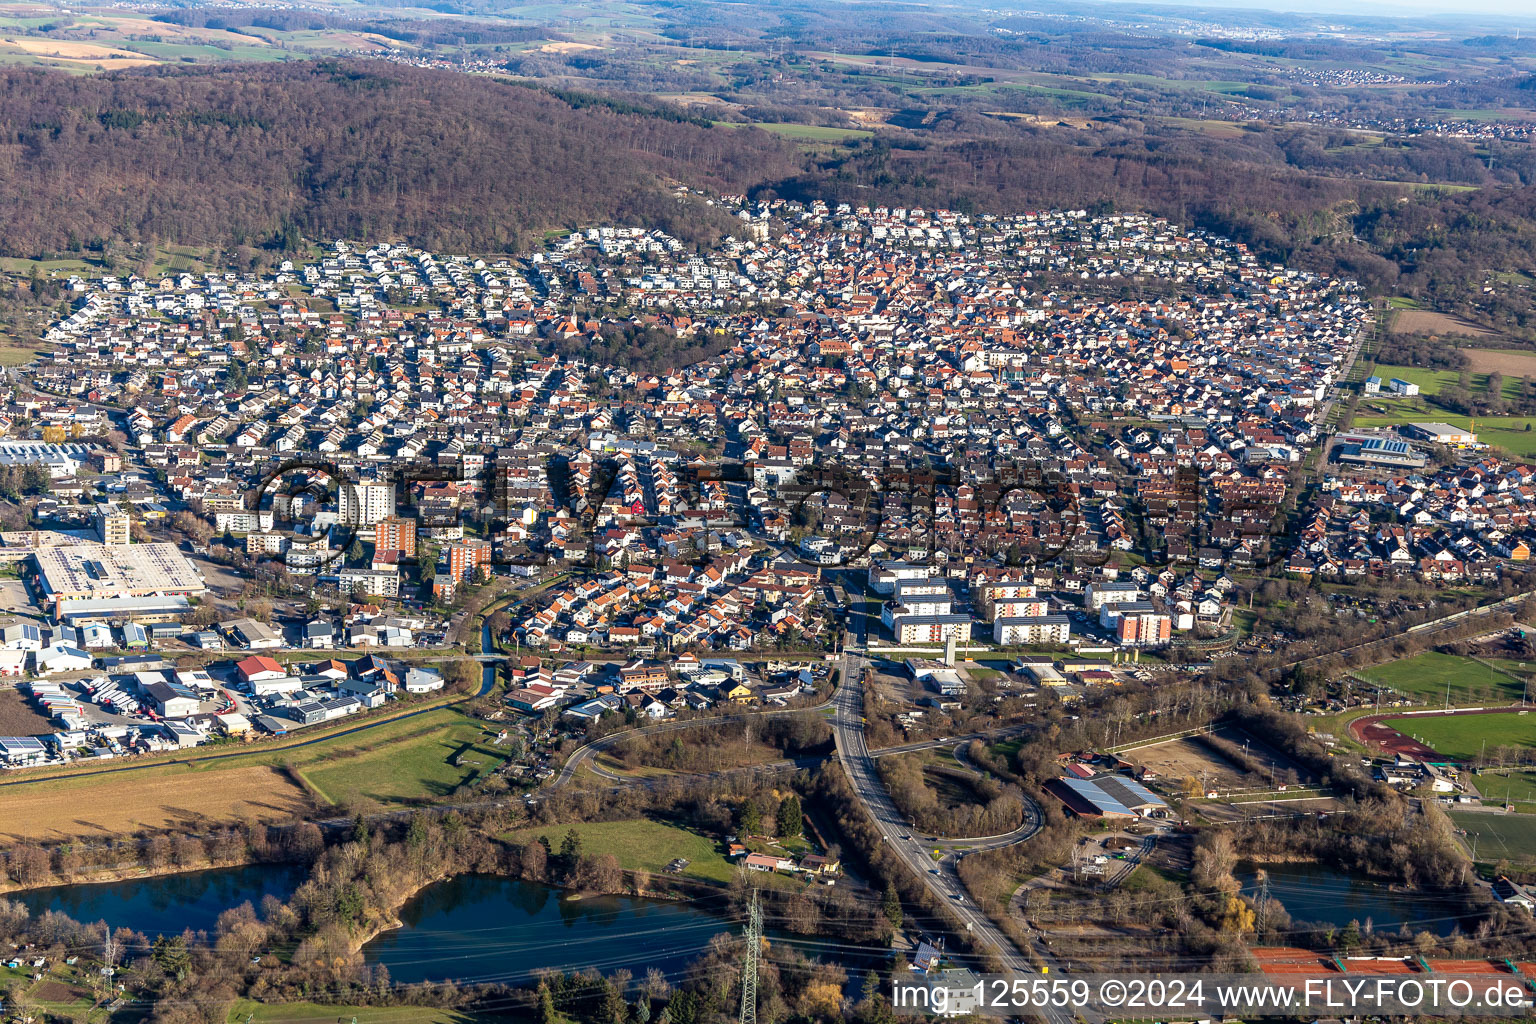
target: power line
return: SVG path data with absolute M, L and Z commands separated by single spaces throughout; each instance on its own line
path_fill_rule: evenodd
M 758 890 L 754 887 L 750 904 L 746 937 L 746 945 L 743 956 L 742 987 L 742 1000 L 738 1024 L 757 1024 L 757 973 L 760 954 L 762 933 L 762 916 Z

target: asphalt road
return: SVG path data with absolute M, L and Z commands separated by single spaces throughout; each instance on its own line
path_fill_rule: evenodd
M 931 852 L 937 847 L 917 834 L 898 810 L 880 778 L 865 736 L 863 671 L 868 663 L 862 652 L 867 640 L 867 619 L 860 615 L 856 620 L 856 643 L 844 650 L 841 666 L 842 685 L 834 696 L 834 733 L 837 752 L 855 793 L 881 834 L 883 843 L 920 879 L 936 901 L 947 903 L 964 926 L 975 949 L 993 954 L 1008 974 L 1018 976 L 1037 975 L 1029 958 L 972 902 L 958 874 L 959 856 L 952 850 L 935 863 Z M 1002 846 L 1024 841 L 1039 831 L 1043 822 L 1039 807 L 1031 802 L 1026 805 L 1026 819 L 1021 829 L 992 841 Z M 1049 1009 L 1040 1014 L 1051 1024 L 1071 1024 L 1072 1016 L 1063 1009 Z
M 838 752 L 856 795 L 880 831 L 885 845 L 919 878 L 937 901 L 948 904 L 965 928 L 975 948 L 994 955 L 1008 975 L 1036 975 L 1033 964 L 970 899 L 958 875 L 958 857 L 952 854 L 935 863 L 931 853 L 935 845 L 925 841 L 913 830 L 895 806 L 879 775 L 864 736 L 862 672 L 865 660 L 848 650 L 844 656 L 844 684 L 836 694 L 834 728 Z M 1038 806 L 1033 808 L 1025 828 L 997 842 L 1004 844 L 1023 841 L 1038 832 L 1041 822 Z M 1071 1016 L 1060 1009 L 1043 1014 L 1053 1024 L 1069 1024 Z

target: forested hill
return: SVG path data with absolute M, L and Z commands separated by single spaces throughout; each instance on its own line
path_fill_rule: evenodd
M 1374 181 L 1369 168 L 1296 165 L 1294 129 L 1254 127 L 1229 138 L 1188 139 L 1175 131 L 1109 122 L 1093 131 L 1011 126 L 964 120 L 948 131 L 895 132 L 808 154 L 768 131 L 710 125 L 650 100 L 551 91 L 480 76 L 363 61 L 215 65 L 77 77 L 39 69 L 0 68 L 0 255 L 40 255 L 112 243 L 250 244 L 334 237 L 397 239 L 447 251 L 524 249 L 548 230 L 599 222 L 642 224 L 702 243 L 734 224 L 720 208 L 674 201 L 668 183 L 742 193 L 1000 212 L 1055 206 L 1141 209 L 1228 233 L 1269 257 L 1348 274 L 1377 293 L 1413 296 L 1536 343 L 1536 316 L 1524 291 L 1503 286 L 1503 276 L 1536 261 L 1536 186 L 1455 195 Z M 1450 142 L 1415 142 L 1421 173 L 1449 174 Z
M 85 76 L 12 68 L 0 69 L 0 253 L 23 254 L 66 249 L 100 239 L 259 243 L 286 231 L 316 237 L 399 238 L 443 249 L 498 249 L 526 244 L 545 229 L 600 220 L 643 220 L 688 235 L 717 230 L 695 205 L 682 212 L 663 186 L 667 180 L 735 191 L 797 171 L 796 152 L 776 137 L 686 120 L 663 108 L 559 98 L 546 92 L 480 77 L 369 62 L 293 62 Z

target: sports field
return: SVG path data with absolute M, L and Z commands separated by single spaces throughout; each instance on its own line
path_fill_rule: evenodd
M 1536 861 L 1536 814 L 1507 814 L 1477 811 L 1451 811 L 1450 816 L 1454 824 L 1467 833 L 1465 840 L 1470 851 L 1475 839 L 1477 862 L 1495 863 L 1503 859 L 1515 863 Z
M 587 855 L 613 854 L 623 869 L 661 874 L 672 860 L 682 858 L 690 862 L 681 875 L 726 883 L 734 876 L 735 868 L 725 857 L 714 840 L 686 828 L 649 819 L 634 819 L 621 821 L 529 828 L 510 833 L 505 837 L 516 843 L 525 844 L 543 835 L 557 852 L 568 830 L 574 827 L 582 839 L 582 852 Z
M 1536 747 L 1536 711 L 1528 714 L 1482 714 L 1443 716 L 1429 716 L 1388 719 L 1386 723 L 1406 735 L 1412 736 L 1446 757 L 1461 761 L 1471 761 L 1485 751 L 1501 746 Z
M 1520 699 L 1525 688 L 1522 680 L 1469 658 L 1431 651 L 1361 671 L 1361 675 L 1407 696 L 1420 699 L 1432 704 L 1441 704 L 1448 698 L 1453 705 L 1489 701 L 1510 701 Z

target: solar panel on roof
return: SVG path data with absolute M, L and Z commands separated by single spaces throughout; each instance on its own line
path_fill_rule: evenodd
M 1067 776 L 1057 780 L 1083 799 L 1097 808 L 1101 813 L 1134 816 L 1135 812 L 1121 802 L 1113 795 L 1090 780 Z

